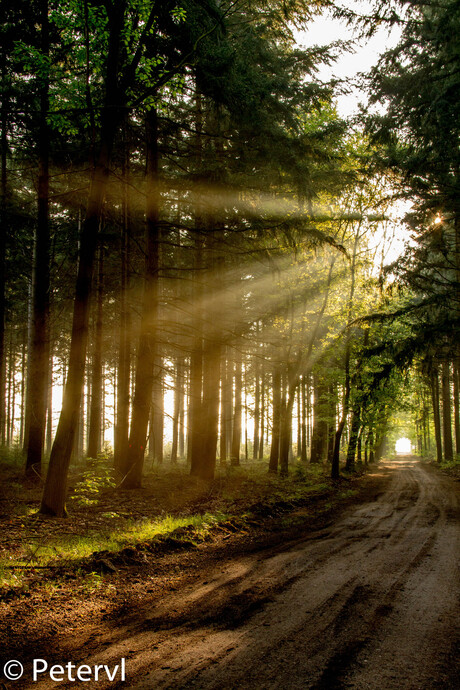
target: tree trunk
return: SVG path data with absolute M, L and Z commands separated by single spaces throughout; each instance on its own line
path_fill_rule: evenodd
M 203 433 L 202 428 L 203 424 L 202 411 L 203 379 L 203 319 L 202 310 L 203 288 L 202 281 L 203 259 L 203 246 L 201 232 L 202 228 L 201 215 L 196 209 L 195 222 L 198 232 L 195 238 L 195 263 L 196 275 L 193 287 L 194 291 L 193 296 L 195 308 L 194 313 L 194 325 L 195 331 L 190 361 L 189 401 L 188 418 L 188 450 L 190 461 L 190 471 L 192 476 L 199 476 L 202 448 Z
M 204 423 L 203 432 L 202 454 L 199 475 L 202 479 L 209 480 L 213 480 L 215 470 L 218 433 L 219 409 L 219 390 L 221 355 L 221 346 L 217 339 L 213 338 L 211 341 L 205 344 L 203 361 L 203 390 L 202 413 Z
M 459 377 L 458 358 L 455 358 L 453 365 L 453 372 L 454 394 L 453 400 L 454 414 L 455 445 L 456 454 L 460 454 L 460 418 L 459 395 Z
M 451 398 L 450 383 L 449 362 L 443 360 L 442 365 L 442 421 L 443 435 L 444 459 L 448 462 L 453 460 L 453 444 L 451 418 Z
M 45 433 L 49 356 L 49 292 L 50 288 L 49 265 L 49 247 L 50 243 L 49 220 L 49 133 L 47 121 L 49 106 L 49 78 L 45 76 L 40 87 L 40 117 L 38 147 L 39 166 L 38 181 L 38 213 L 34 241 L 33 278 L 32 334 L 29 361 L 26 403 L 26 413 L 28 417 L 28 429 L 26 459 L 26 475 L 32 479 L 38 479 L 41 475 Z M 41 50 L 44 56 L 49 54 L 49 37 L 48 0 L 41 0 Z
M 317 374 L 313 380 L 314 391 L 313 406 L 313 424 L 311 444 L 311 463 L 321 463 L 325 461 L 327 448 L 327 433 L 328 429 L 327 418 L 327 387 Z
M 387 442 L 386 431 L 383 429 L 381 429 L 378 436 L 375 447 L 375 461 L 377 462 L 383 457 L 386 452 L 387 448 Z
M 433 369 L 430 375 L 430 385 L 432 404 L 435 433 L 435 437 L 437 456 L 437 462 L 441 463 L 443 458 L 442 449 L 441 422 L 440 416 L 439 393 L 439 389 L 438 374 L 436 369 Z
M 265 361 L 263 360 L 261 369 L 260 386 L 261 391 L 260 392 L 261 401 L 260 414 L 260 433 L 259 438 L 258 459 L 263 461 L 264 453 L 264 442 L 265 424 L 266 402 L 265 377 Z
M 78 269 L 74 305 L 68 372 L 59 422 L 51 453 L 40 510 L 41 514 L 60 516 L 66 515 L 65 503 L 66 499 L 68 470 L 70 462 L 81 401 L 84 378 L 88 334 L 89 304 L 95 255 L 97 246 L 99 227 L 101 219 L 113 144 L 120 117 L 120 109 L 118 101 L 118 73 L 119 53 L 121 45 L 120 36 L 122 27 L 124 7 L 120 5 L 113 5 L 109 29 L 105 100 L 101 120 L 101 143 L 97 163 L 92 173 L 86 215 L 81 234 Z
M 206 257 L 206 270 L 203 278 L 206 297 L 201 307 L 203 318 L 206 328 L 203 334 L 203 371 L 201 417 L 202 421 L 201 432 L 201 452 L 200 457 L 196 459 L 194 466 L 194 474 L 207 481 L 213 480 L 215 471 L 219 422 L 219 401 L 222 355 L 222 349 L 221 316 L 222 304 L 213 294 L 213 288 L 218 276 L 223 274 L 223 261 L 218 252 L 218 223 L 211 212 L 207 219 L 207 230 L 205 235 L 204 250 Z
M 171 463 L 176 464 L 178 457 L 179 424 L 181 404 L 181 400 L 183 395 L 183 367 L 181 358 L 177 358 L 175 371 L 174 402 L 172 423 L 172 436 L 171 455 L 170 459 Z
M 247 370 L 245 367 L 244 384 L 244 437 L 245 459 L 246 463 L 249 459 L 248 444 L 248 414 L 247 393 L 248 389 L 247 378 Z
M 260 436 L 260 388 L 259 365 L 258 359 L 256 357 L 255 364 L 255 375 L 254 410 L 254 423 L 253 446 L 253 460 L 257 459 L 259 454 Z M 257 329 L 257 334 L 258 336 L 259 329 Z
M 198 476 L 199 472 L 199 466 L 202 449 L 202 427 L 203 421 L 201 413 L 202 409 L 203 360 L 203 345 L 201 337 L 197 335 L 194 340 L 194 346 L 191 354 L 190 365 L 189 399 L 188 418 L 188 450 L 191 467 L 191 474 Z M 201 331 L 201 320 L 197 326 Z
M 12 335 L 10 332 L 8 347 L 6 355 L 8 364 L 6 375 L 6 446 L 9 447 L 11 443 L 11 409 L 12 387 L 12 378 L 14 365 L 13 362 L 13 350 Z
M 240 453 L 242 426 L 242 366 L 241 353 L 237 352 L 234 367 L 234 408 L 231 453 L 231 466 L 237 466 L 240 464 Z
M 361 427 L 358 434 L 357 443 L 357 462 L 360 463 L 362 462 L 362 439 L 363 431 L 364 427 L 362 425 Z
M 306 375 L 303 375 L 302 378 L 300 390 L 301 394 L 301 451 L 300 456 L 301 462 L 306 463 L 307 461 L 307 387 Z
M 27 350 L 27 335 L 23 333 L 22 341 L 21 364 L 21 393 L 20 416 L 20 427 L 19 442 L 22 448 L 24 446 L 24 436 L 25 414 L 25 390 L 26 374 L 27 366 L 26 368 Z
M 272 376 L 272 387 L 273 403 L 272 407 L 273 411 L 272 422 L 272 436 L 269 463 L 269 472 L 277 474 L 278 468 L 280 449 L 281 421 L 282 394 L 281 389 L 281 372 L 279 367 L 275 365 Z
M 91 386 L 91 400 L 89 422 L 88 443 L 86 453 L 88 458 L 96 459 L 98 454 L 101 450 L 102 395 L 102 345 L 103 323 L 104 268 L 103 259 L 103 248 L 101 244 L 99 248 L 99 264 L 97 294 L 96 319 L 94 333 L 94 344 L 92 357 Z
M 337 387 L 334 383 L 329 386 L 329 401 L 328 424 L 327 453 L 327 461 L 332 465 L 334 457 L 334 452 L 336 433 L 337 402 Z
M 139 488 L 141 484 L 154 379 L 154 365 L 157 354 L 157 330 L 159 287 L 160 230 L 159 213 L 160 200 L 159 181 L 158 123 L 156 110 L 152 108 L 146 115 L 147 149 L 146 244 L 145 280 L 139 340 L 137 355 L 134 396 L 126 465 L 123 472 L 122 488 Z
M 7 167 L 8 153 L 9 99 L 7 81 L 6 46 L 0 47 L 1 55 L 2 104 L 1 109 L 1 137 L 0 141 L 1 151 L 0 174 L 1 178 L 0 183 L 0 444 L 5 444 L 6 399 L 5 376 L 6 372 L 5 341 L 5 275 L 6 241 L 8 225 L 9 206 L 8 199 L 8 184 Z
M 369 463 L 371 464 L 373 463 L 375 459 L 374 440 L 374 434 L 372 430 L 369 433 L 368 438 L 369 458 Z
M 296 390 L 295 384 L 290 384 L 285 392 L 283 396 L 280 435 L 280 475 L 284 477 L 288 476 L 289 451 L 291 443 L 293 406 L 294 406 Z
M 300 379 L 297 391 L 297 434 L 296 455 L 297 459 L 301 459 L 302 435 L 302 426 L 301 422 L 302 412 L 302 383 Z
M 123 198 L 122 221 L 120 283 L 120 322 L 118 348 L 117 388 L 116 393 L 116 418 L 114 438 L 114 467 L 118 475 L 122 474 L 123 467 L 126 466 L 126 459 L 128 448 L 129 426 L 130 391 L 131 347 L 130 341 L 131 325 L 128 302 L 129 274 L 130 248 L 131 210 L 129 186 L 129 153 L 126 141 L 126 133 L 124 130 L 124 152 L 122 173 L 123 179 Z
M 150 417 L 149 454 L 150 459 L 158 464 L 162 464 L 164 459 L 164 387 L 162 362 L 158 361 L 156 368 L 158 373 L 153 382 L 152 395 L 152 401 Z
M 45 448 L 47 453 L 51 452 L 53 433 L 53 421 L 52 417 L 53 407 L 53 356 L 54 355 L 50 354 L 48 373 L 47 396 L 46 411 L 47 415 L 46 438 Z
M 230 363 L 227 354 L 227 347 L 223 346 L 223 350 L 221 366 L 221 404 L 220 427 L 220 463 L 225 465 L 231 453 L 232 423 L 232 379 L 230 373 Z
M 187 374 L 185 361 L 181 361 L 181 390 L 180 401 L 178 435 L 178 451 L 179 457 L 182 461 L 186 457 L 185 448 L 185 413 L 187 390 Z
M 346 471 L 353 471 L 355 464 L 355 458 L 358 441 L 359 433 L 361 424 L 360 417 L 360 410 L 359 406 L 354 406 L 352 414 L 352 418 L 350 432 L 350 439 L 348 445 L 346 461 L 346 465 L 345 467 Z

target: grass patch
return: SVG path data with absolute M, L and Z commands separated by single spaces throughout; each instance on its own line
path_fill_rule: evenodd
M 222 522 L 228 520 L 228 516 L 222 513 L 214 514 L 206 514 L 183 517 L 168 515 L 158 520 L 144 520 L 127 523 L 124 529 L 120 531 L 60 537 L 56 537 L 49 543 L 24 543 L 16 555 L 0 558 L 0 587 L 18 586 L 24 578 L 24 571 L 47 567 L 74 564 L 100 551 L 119 552 L 129 546 L 134 546 L 166 537 L 185 527 L 197 541 L 203 540 L 212 528 Z

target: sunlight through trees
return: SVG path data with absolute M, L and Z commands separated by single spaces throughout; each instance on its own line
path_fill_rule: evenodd
M 375 2 L 371 13 L 360 18 L 345 5 L 330 10 L 368 37 L 381 25 L 402 25 L 401 43 L 384 54 L 365 79 L 371 102 L 380 106 L 349 122 L 339 117 L 333 102 L 343 85 L 319 79 L 319 66 L 332 64 L 337 44 L 300 49 L 293 38 L 331 3 L 303 1 L 277 2 L 222 1 L 110 2 L 37 0 L 33 5 L 36 23 L 30 23 L 30 3 L 4 3 L 1 32 L 0 339 L 0 430 L 2 446 L 23 448 L 25 470 L 30 481 L 44 480 L 41 514 L 65 516 L 69 467 L 85 458 L 109 457 L 119 489 L 140 489 L 146 463 L 182 463 L 193 477 L 212 482 L 218 468 L 265 461 L 267 471 L 285 476 L 300 463 L 325 463 L 334 479 L 393 451 L 389 440 L 402 408 L 408 416 L 413 450 L 452 462 L 460 451 L 458 351 L 460 248 L 458 113 L 458 3 Z M 402 226 L 412 240 L 395 263 L 388 265 L 391 237 L 402 232 L 395 210 L 402 199 L 411 206 Z

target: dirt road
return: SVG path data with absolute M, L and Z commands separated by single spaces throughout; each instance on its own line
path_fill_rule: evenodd
M 117 630 L 117 642 L 106 640 L 104 650 L 85 659 L 86 665 L 113 663 L 125 656 L 127 681 L 119 686 L 149 690 L 160 688 L 283 688 L 342 688 L 403 689 L 459 688 L 459 564 L 460 546 L 458 483 L 407 457 L 380 466 L 382 492 L 373 500 L 350 508 L 329 527 L 289 541 L 226 560 L 204 571 L 201 580 L 170 594 Z M 96 687 L 119 687 L 99 682 Z

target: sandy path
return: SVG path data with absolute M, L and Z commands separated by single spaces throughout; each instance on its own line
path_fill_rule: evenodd
M 84 660 L 88 665 L 113 663 L 126 656 L 127 681 L 118 686 L 149 690 L 160 688 L 296 688 L 423 689 L 460 687 L 458 659 L 459 626 L 459 571 L 460 542 L 458 484 L 409 457 L 385 464 L 378 472 L 391 472 L 391 480 L 376 500 L 351 508 L 326 530 L 313 532 L 288 543 L 228 560 L 202 574 L 204 579 L 170 595 L 156 605 L 140 612 L 138 621 L 117 629 L 118 643 L 109 643 L 101 653 Z M 94 687 L 118 687 L 116 683 L 98 682 Z M 56 687 L 56 683 L 38 683 L 34 687 Z

